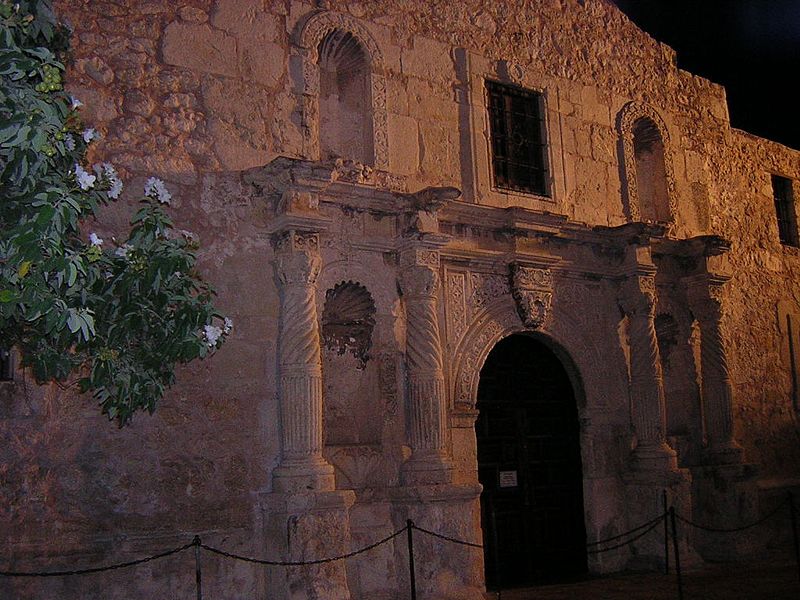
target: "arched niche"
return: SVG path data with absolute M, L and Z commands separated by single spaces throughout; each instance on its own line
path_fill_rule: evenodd
M 380 375 L 379 368 L 370 352 L 373 342 L 376 306 L 369 290 L 357 280 L 340 281 L 326 290 L 322 311 L 321 326 L 324 397 L 324 429 L 326 448 L 332 446 L 375 445 L 381 442 L 384 407 L 377 399 L 375 391 L 379 387 Z
M 620 143 L 624 208 L 629 221 L 644 221 L 666 223 L 674 223 L 676 212 L 674 175 L 673 173 L 668 130 L 661 116 L 650 106 L 642 103 L 630 102 L 620 111 L 617 121 Z
M 377 44 L 367 29 L 356 19 L 341 13 L 328 11 L 315 14 L 308 18 L 297 37 L 297 44 L 301 70 L 300 92 L 305 155 L 312 160 L 325 160 L 335 156 L 384 169 L 388 168 L 388 147 L 386 101 L 386 86 L 383 56 Z

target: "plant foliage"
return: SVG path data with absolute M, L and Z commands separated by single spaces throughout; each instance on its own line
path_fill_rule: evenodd
M 98 134 L 80 124 L 79 104 L 63 90 L 64 61 L 69 47 L 68 29 L 58 23 L 47 0 L 11 2 L 0 0 L 0 215 L 0 339 L 3 345 L 17 347 L 23 364 L 39 382 L 65 382 L 74 377 L 81 391 L 90 391 L 99 402 L 103 413 L 121 426 L 129 423 L 136 410 L 152 410 L 175 379 L 175 365 L 206 356 L 222 343 L 232 323 L 217 313 L 212 303 L 213 291 L 196 272 L 195 237 L 187 232 L 177 233 L 164 210 L 171 196 L 161 181 L 151 177 L 125 240 L 105 242 L 88 229 L 103 206 L 119 197 L 123 185 L 111 164 L 84 166 L 87 146 Z

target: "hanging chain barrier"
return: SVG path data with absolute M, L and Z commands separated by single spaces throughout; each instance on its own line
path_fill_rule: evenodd
M 417 526 L 412 520 L 408 519 L 405 526 L 375 542 L 348 553 L 319 559 L 295 561 L 261 559 L 242 555 L 220 549 L 203 543 L 199 535 L 195 535 L 190 543 L 143 558 L 99 567 L 52 571 L 22 571 L 0 570 L 0 577 L 61 577 L 87 575 L 133 567 L 194 549 L 196 599 L 202 600 L 202 576 L 201 551 L 233 560 L 266 566 L 291 567 L 314 566 L 344 560 L 365 553 L 391 541 L 404 533 L 407 537 L 410 599 L 416 600 L 417 596 L 414 554 L 414 531 L 457 545 L 483 550 L 484 545 L 460 539 Z M 651 519 L 625 532 L 586 544 L 586 554 L 595 555 L 629 546 L 654 530 L 663 522 L 664 532 L 665 573 L 669 574 L 669 549 L 668 538 L 671 538 L 677 584 L 678 600 L 683 600 L 683 583 L 677 522 L 710 533 L 734 533 L 741 532 L 764 523 L 774 517 L 788 504 L 791 522 L 793 547 L 797 566 L 798 577 L 800 581 L 800 529 L 798 525 L 798 508 L 791 493 L 771 511 L 754 522 L 736 527 L 724 528 L 703 525 L 679 514 L 673 506 L 667 506 L 666 490 L 661 495 L 664 511 Z
M 84 575 L 97 573 L 132 567 L 172 555 L 180 553 L 194 546 L 194 541 L 180 547 L 153 555 L 145 558 L 99 567 L 58 571 L 0 571 L 0 576 L 13 577 L 58 577 L 78 575 Z

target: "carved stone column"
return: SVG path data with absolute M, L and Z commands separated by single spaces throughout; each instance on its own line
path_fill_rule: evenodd
M 732 406 L 732 389 L 725 348 L 720 329 L 720 324 L 723 311 L 721 299 L 722 288 L 728 277 L 710 274 L 704 274 L 691 277 L 687 283 L 687 295 L 690 308 L 699 325 L 701 350 L 701 388 L 708 457 L 713 464 L 730 464 L 743 462 L 743 448 L 734 440 Z
M 629 320 L 630 366 L 630 385 L 632 418 L 637 440 L 633 455 L 635 468 L 641 471 L 672 470 L 677 468 L 676 452 L 665 442 L 666 419 L 662 372 L 654 322 L 656 294 L 653 274 L 645 273 L 636 273 L 628 279 L 623 287 L 622 306 Z
M 403 477 L 406 484 L 429 484 L 450 482 L 452 478 L 452 465 L 447 455 L 447 408 L 437 307 L 440 286 L 439 275 L 439 252 L 422 244 L 414 244 L 401 251 L 401 265 L 400 282 L 406 309 L 406 353 L 409 407 L 409 438 L 412 454 L 403 467 Z
M 319 327 L 315 299 L 317 278 L 321 265 L 318 233 L 293 229 L 274 232 L 272 239 L 275 255 L 274 264 L 280 292 L 280 318 L 278 348 L 279 401 L 281 420 L 281 460 L 273 475 L 275 491 L 285 492 L 334 489 L 333 467 L 323 458 L 323 394 Z

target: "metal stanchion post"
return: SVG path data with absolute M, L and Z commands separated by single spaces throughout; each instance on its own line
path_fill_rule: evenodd
M 667 497 L 667 493 L 666 490 L 662 490 L 663 525 L 664 529 L 664 554 L 665 574 L 669 575 L 669 537 Z
M 678 596 L 678 600 L 683 600 L 683 591 L 682 576 L 680 562 L 679 546 L 677 534 L 677 530 L 675 512 L 674 506 L 671 506 L 669 510 L 672 531 L 673 547 L 675 558 L 675 567 L 677 576 Z
M 496 510 L 493 502 L 490 502 L 490 512 L 493 546 L 492 552 L 496 578 L 497 592 L 497 600 L 501 600 L 502 596 L 502 588 L 501 563 L 499 557 L 499 543 L 497 529 Z
M 410 580 L 411 600 L 417 600 L 415 571 L 414 557 L 413 540 L 413 530 L 414 524 L 412 520 L 408 518 L 407 523 L 408 557 Z
M 202 584 L 201 563 L 200 559 L 201 545 L 201 541 L 200 537 L 196 535 L 193 540 L 195 558 L 196 576 L 196 600 L 202 600 Z
M 800 539 L 798 536 L 798 531 L 796 509 L 794 502 L 793 494 L 790 492 L 788 493 L 789 499 L 790 514 L 793 536 L 794 551 L 798 573 L 798 577 L 800 580 Z

